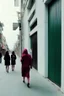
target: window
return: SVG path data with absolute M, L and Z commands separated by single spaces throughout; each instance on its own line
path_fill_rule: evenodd
M 31 10 L 35 2 L 35 0 L 30 0 L 30 2 L 28 6 L 28 9 Z
M 35 14 L 35 10 L 34 10 L 29 20 L 29 23 L 31 21 Z
M 30 28 L 30 32 L 31 31 L 37 26 L 37 18 L 36 20 Z
M 19 6 L 19 0 L 14 0 L 14 6 L 17 7 Z

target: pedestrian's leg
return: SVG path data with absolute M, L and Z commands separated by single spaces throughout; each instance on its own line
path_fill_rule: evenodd
M 8 73 L 9 71 L 9 65 L 8 67 Z
M 12 71 L 14 71 L 14 65 L 12 65 Z
M 28 83 L 30 84 L 30 78 L 26 78 L 28 79 Z
M 31 78 L 27 77 L 27 80 L 30 85 L 30 79 Z
M 2 63 L 2 56 L 0 59 L 0 63 Z
M 1 59 L 1 64 L 2 62 L 2 57 Z
M 12 66 L 12 72 L 13 70 L 13 64 Z
M 1 62 L 1 57 L 0 59 L 0 64 Z
M 9 71 L 9 66 L 7 66 L 7 74 Z
M 15 68 L 15 65 L 13 65 L 13 72 Z
M 6 67 L 6 73 L 7 71 L 7 65 Z
M 30 77 L 27 77 L 27 82 L 28 80 L 27 87 L 31 88 L 30 87 Z
M 6 67 L 6 72 L 7 70 L 7 65 Z
M 28 71 L 27 76 L 27 83 L 28 81 L 27 86 L 29 89 L 30 87 L 30 73 Z
M 11 65 L 11 68 L 13 72 L 13 65 Z
M 23 77 L 23 81 L 25 84 L 25 77 Z

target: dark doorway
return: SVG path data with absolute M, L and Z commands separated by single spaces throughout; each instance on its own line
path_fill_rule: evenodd
M 32 52 L 33 62 L 33 66 L 36 70 L 37 68 L 37 31 L 35 34 L 31 36 L 31 46 Z

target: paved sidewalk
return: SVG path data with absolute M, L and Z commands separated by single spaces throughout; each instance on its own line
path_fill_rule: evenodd
M 6 73 L 4 64 L 4 60 L 2 63 L 1 65 L 0 63 L 0 96 L 64 96 L 64 94 L 61 93 L 61 91 L 59 91 L 57 87 L 56 87 L 50 82 L 46 79 L 41 76 L 35 69 L 32 69 L 30 75 L 31 73 L 31 88 L 27 88 L 26 83 L 25 85 L 22 81 L 20 68 L 21 66 L 20 60 L 17 56 L 17 64 L 14 72 L 11 71 L 11 66 L 10 68 L 10 72 L 8 73 Z

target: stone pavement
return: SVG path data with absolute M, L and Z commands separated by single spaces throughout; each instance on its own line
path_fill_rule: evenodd
M 27 88 L 26 83 L 25 85 L 22 81 L 20 67 L 21 69 L 21 65 L 19 57 L 17 57 L 17 64 L 14 72 L 11 71 L 11 67 L 10 65 L 10 69 L 9 73 L 6 73 L 4 64 L 4 60 L 2 60 L 2 64 L 0 64 L 0 96 L 64 96 L 64 94 L 62 94 L 62 93 L 59 89 L 59 88 L 55 86 L 50 82 L 49 81 L 49 80 L 43 77 L 34 69 L 32 69 L 30 73 L 31 75 L 31 88 Z M 27 81 L 26 82 L 27 84 Z

